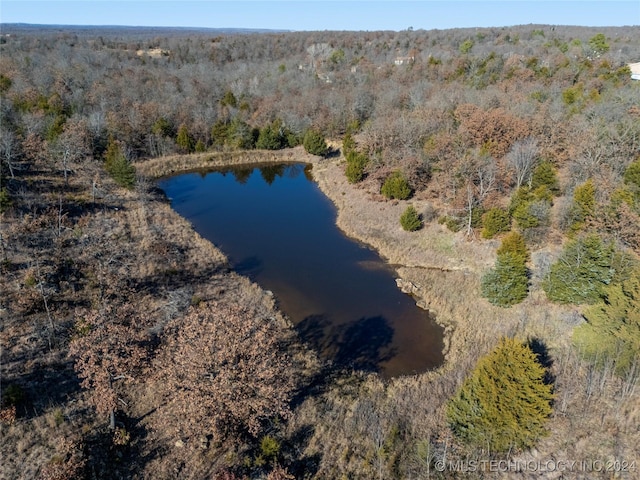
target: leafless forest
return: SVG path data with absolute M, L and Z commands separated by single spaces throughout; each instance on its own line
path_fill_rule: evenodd
M 552 266 L 566 243 L 590 234 L 618 251 L 608 283 L 637 263 L 640 252 L 640 81 L 632 80 L 628 64 L 640 62 L 640 27 L 598 28 L 532 25 L 507 28 L 427 31 L 239 33 L 175 30 L 29 28 L 3 24 L 0 39 L 0 234 L 1 340 L 0 479 L 147 478 L 388 479 L 457 478 L 461 473 L 437 468 L 439 460 L 602 461 L 605 468 L 564 473 L 567 478 L 639 478 L 640 474 L 640 366 L 635 358 L 620 370 L 621 358 L 588 358 L 570 339 L 588 305 L 554 304 L 542 292 Z M 170 207 L 154 184 L 149 164 L 163 173 L 164 157 L 238 155 L 274 160 L 273 148 L 306 159 L 301 140 L 310 128 L 327 138 L 336 155 L 313 162 L 339 174 L 344 199 L 361 198 L 365 209 L 405 206 L 380 196 L 380 187 L 393 171 L 403 173 L 428 231 L 437 231 L 440 238 L 494 254 L 498 241 L 488 238 L 489 212 L 506 211 L 530 251 L 530 293 L 522 309 L 495 308 L 479 296 L 479 270 L 445 279 L 432 272 L 434 303 L 460 326 L 440 370 L 384 382 L 374 373 L 331 368 L 300 340 L 269 294 L 229 269 L 224 253 L 197 235 Z M 460 442 L 449 429 L 445 407 L 479 360 L 504 335 L 532 334 L 554 389 L 553 412 L 547 422 L 548 434 L 534 449 L 501 454 Z M 356 185 L 344 181 L 344 136 L 368 160 Z M 487 468 L 465 472 L 469 478 L 540 478 L 540 471 L 498 471 Z M 640 290 L 630 281 L 620 286 L 628 317 L 638 322 Z M 407 233 L 406 245 L 405 260 L 421 248 Z M 640 346 L 638 323 L 629 326 L 629 342 Z M 535 190 L 535 180 L 546 173 L 548 191 Z M 486 324 L 465 322 L 462 312 Z M 283 138 L 269 144 L 274 131 Z

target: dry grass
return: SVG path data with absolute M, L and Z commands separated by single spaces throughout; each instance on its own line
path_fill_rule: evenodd
M 385 382 L 374 375 L 365 376 L 352 372 L 319 379 L 278 434 L 283 446 L 283 458 L 295 474 L 323 478 L 427 478 L 432 459 L 453 443 L 443 414 L 446 403 L 481 356 L 493 347 L 502 334 L 539 339 L 548 349 L 556 382 L 557 399 L 549 437 L 520 459 L 549 460 L 617 459 L 629 461 L 640 459 L 640 410 L 637 392 L 624 392 L 624 382 L 611 375 L 599 374 L 576 356 L 569 339 L 579 313 L 547 302 L 543 293 L 535 285 L 526 301 L 509 309 L 494 307 L 479 296 L 479 275 L 493 263 L 497 241 L 468 240 L 463 233 L 454 234 L 433 222 L 417 233 L 404 232 L 397 221 L 407 202 L 382 202 L 373 185 L 353 187 L 345 181 L 340 159 L 320 161 L 298 148 L 291 151 L 206 154 L 150 160 L 136 165 L 141 176 L 139 188 L 129 193 L 115 188 L 108 177 L 100 180 L 99 208 L 79 217 L 69 217 L 60 239 L 51 233 L 55 226 L 34 214 L 3 219 L 3 233 L 9 241 L 45 229 L 52 242 L 64 242 L 66 254 L 84 272 L 85 278 L 73 288 L 69 278 L 52 298 L 56 325 L 52 352 L 42 301 L 28 280 L 38 274 L 33 261 L 34 250 L 12 243 L 6 253 L 12 267 L 3 276 L 3 349 L 2 384 L 22 384 L 29 397 L 29 412 L 22 411 L 14 424 L 0 424 L 2 436 L 0 478 L 35 478 L 45 465 L 66 453 L 57 439 L 78 433 L 88 439 L 89 461 L 97 474 L 135 478 L 209 478 L 219 466 L 243 463 L 248 445 L 220 445 L 209 450 L 183 444 L 166 428 L 155 383 L 140 377 L 128 393 L 126 413 L 134 439 L 129 450 L 103 451 L 98 435 L 104 422 L 94 417 L 77 385 L 61 385 L 55 401 L 50 391 L 37 398 L 42 385 L 37 372 L 62 371 L 61 378 L 74 378 L 64 354 L 70 332 L 62 330 L 73 325 L 73 303 L 97 301 L 101 289 L 100 258 L 118 258 L 103 275 L 117 283 L 138 307 L 154 317 L 159 331 L 168 320 L 181 316 L 193 302 L 210 300 L 257 305 L 288 329 L 288 321 L 276 310 L 273 298 L 249 280 L 227 270 L 226 255 L 202 237 L 162 199 L 151 193 L 149 178 L 206 167 L 274 161 L 314 163 L 313 176 L 338 209 L 337 225 L 348 235 L 371 245 L 396 268 L 399 286 L 416 297 L 418 305 L 432 312 L 445 329 L 446 364 L 435 371 Z M 87 170 L 77 177 L 76 200 L 88 203 L 88 179 L 101 173 Z M 312 358 L 301 348 L 292 351 L 311 373 L 318 369 Z M 44 195 L 39 201 L 55 206 L 57 197 Z M 410 200 L 420 210 L 427 208 L 427 200 Z M 604 472 L 593 472 L 588 478 L 607 478 Z M 50 268 L 46 258 L 41 258 L 41 269 Z M 116 460 L 115 453 L 134 456 Z M 510 473 L 500 477 L 527 477 Z M 58 249 L 50 249 L 50 260 Z

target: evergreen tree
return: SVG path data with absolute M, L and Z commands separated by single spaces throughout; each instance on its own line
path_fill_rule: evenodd
M 256 149 L 277 150 L 284 148 L 289 145 L 286 139 L 286 133 L 281 121 L 277 120 L 260 130 L 256 143 Z
M 511 253 L 506 253 L 498 256 L 494 268 L 485 273 L 481 280 L 481 287 L 482 295 L 492 304 L 503 307 L 509 307 L 518 303 L 525 299 L 528 293 L 528 279 L 527 270 L 521 258 Z
M 599 299 L 603 291 L 603 287 L 611 282 L 615 273 L 613 266 L 615 249 L 611 244 L 604 245 L 598 235 L 592 234 L 572 241 L 567 244 L 560 257 L 551 267 L 548 278 L 541 284 L 550 300 L 562 303 L 594 303 Z
M 633 194 L 636 202 L 640 203 L 640 156 L 636 161 L 632 162 L 626 169 L 623 176 L 625 184 L 627 185 Z
M 369 162 L 369 159 L 366 154 L 354 150 L 350 150 L 346 157 L 347 166 L 346 164 L 345 174 L 349 183 L 356 183 L 364 179 L 366 167 Z
M 602 301 L 584 311 L 584 318 L 588 322 L 574 329 L 573 340 L 580 350 L 589 359 L 600 363 L 615 361 L 617 372 L 622 375 L 626 374 L 630 369 L 640 367 L 637 363 L 640 358 L 640 267 L 636 266 L 627 279 L 618 284 L 612 284 L 603 288 Z
M 403 200 L 409 198 L 412 192 L 411 188 L 400 171 L 396 171 L 387 177 L 387 178 L 381 188 L 381 192 L 386 198 Z
M 418 213 L 414 207 L 410 204 L 401 216 L 400 219 L 400 223 L 403 229 L 406 231 L 412 232 L 420 229 L 424 225 Z
M 552 194 L 557 195 L 560 191 L 558 178 L 556 169 L 550 161 L 544 161 L 537 165 L 533 172 L 532 177 L 531 188 L 535 190 L 541 187 L 546 187 Z
M 493 238 L 496 234 L 509 231 L 511 226 L 511 220 L 507 211 L 500 208 L 492 208 L 483 214 L 482 219 L 483 230 L 482 231 L 482 237 L 488 239 Z
M 511 254 L 515 257 L 520 260 L 523 265 L 530 260 L 530 255 L 526 245 L 524 237 L 519 232 L 511 232 L 503 238 L 501 245 L 498 249 L 497 252 L 498 257 L 505 254 Z
M 480 360 L 470 377 L 466 379 L 460 390 L 447 406 L 447 419 L 455 435 L 467 444 L 495 453 L 532 448 L 539 438 L 546 434 L 545 422 L 552 412 L 551 402 L 553 398 L 552 386 L 544 383 L 546 370 L 537 360 L 536 355 L 529 347 L 514 339 L 502 338 L 495 350 Z
M 184 153 L 192 153 L 194 150 L 195 143 L 193 139 L 189 133 L 187 128 L 185 124 L 181 124 L 178 130 L 176 138 L 176 143 Z
M 329 150 L 327 144 L 323 135 L 318 131 L 313 129 L 309 129 L 305 134 L 303 141 L 303 145 L 305 149 L 305 151 L 313 155 L 325 156 Z
M 569 227 L 570 231 L 574 233 L 579 231 L 584 227 L 587 220 L 592 217 L 595 211 L 596 200 L 595 199 L 595 186 L 592 180 L 590 179 L 584 183 L 576 187 L 573 194 L 573 203 L 570 212 L 570 220 Z
M 116 140 L 110 139 L 105 154 L 105 169 L 119 185 L 125 188 L 132 189 L 136 181 L 136 172 L 135 168 L 126 158 L 122 152 Z
M 491 303 L 498 306 L 508 307 L 518 303 L 525 299 L 528 293 L 528 275 L 526 263 L 529 259 L 529 253 L 523 237 L 517 232 L 512 232 L 505 236 L 497 252 L 497 258 L 494 267 L 484 274 L 481 280 L 481 288 L 482 294 Z

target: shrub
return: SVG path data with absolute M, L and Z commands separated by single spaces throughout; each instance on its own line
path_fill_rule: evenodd
M 500 208 L 493 208 L 484 213 L 482 220 L 483 228 L 482 233 L 482 237 L 488 239 L 493 238 L 496 234 L 509 231 L 510 230 L 511 222 L 509 214 L 507 211 Z
M 368 157 L 363 153 L 358 152 L 352 149 L 346 156 L 347 166 L 346 164 L 345 174 L 349 183 L 356 183 L 362 180 L 365 175 L 365 169 L 369 162 Z
M 401 216 L 400 219 L 400 223 L 403 229 L 406 231 L 412 232 L 420 229 L 424 225 L 418 213 L 414 207 L 410 205 L 407 208 Z
M 409 198 L 412 192 L 410 187 L 400 171 L 396 171 L 387 177 L 387 178 L 381 188 L 381 192 L 387 199 L 398 199 L 403 200 Z
M 311 129 L 306 132 L 303 141 L 303 145 L 306 152 L 313 155 L 324 156 L 328 153 L 328 147 L 324 137 L 321 133 L 315 130 Z
M 493 453 L 522 450 L 533 447 L 538 439 L 548 433 L 544 423 L 552 412 L 552 386 L 545 383 L 546 370 L 538 361 L 535 354 L 529 347 L 514 339 L 503 338 L 492 352 L 480 359 L 473 372 L 447 406 L 447 419 L 454 434 L 465 443 L 488 450 Z

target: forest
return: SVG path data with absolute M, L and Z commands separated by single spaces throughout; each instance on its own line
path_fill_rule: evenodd
M 212 478 L 219 479 L 409 479 L 442 478 L 502 478 L 638 478 L 640 469 L 640 81 L 632 80 L 629 64 L 640 62 L 640 28 L 531 25 L 495 28 L 353 32 L 265 32 L 53 27 L 3 24 L 0 29 L 0 289 L 1 334 L 0 477 L 10 479 Z M 224 253 L 201 237 L 172 209 L 155 182 L 161 175 L 210 166 L 295 159 L 313 164 L 311 173 L 338 209 L 338 224 L 344 231 L 377 249 L 398 271 L 399 285 L 433 313 L 447 334 L 444 366 L 432 371 L 392 379 L 320 360 L 313 347 L 304 343 L 270 294 L 232 270 Z

